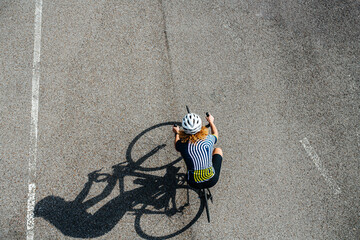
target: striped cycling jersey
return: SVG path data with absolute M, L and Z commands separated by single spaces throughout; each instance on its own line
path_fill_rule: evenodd
M 195 144 L 190 142 L 182 143 L 179 141 L 176 142 L 176 148 L 181 154 L 186 164 L 188 172 L 188 176 L 194 178 L 195 182 L 199 182 L 198 183 L 206 181 L 213 177 L 215 173 L 215 171 L 212 165 L 212 160 L 213 146 L 217 141 L 217 137 L 214 135 L 208 135 L 205 140 L 198 140 Z

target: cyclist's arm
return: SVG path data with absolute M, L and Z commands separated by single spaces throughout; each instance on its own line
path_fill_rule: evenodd
M 219 136 L 218 131 L 214 123 L 212 122 L 210 123 L 211 133 L 217 137 L 218 139 Z
M 217 128 L 216 127 L 214 123 L 214 118 L 210 113 L 209 116 L 206 117 L 206 118 L 210 125 L 211 129 L 211 133 L 217 137 L 217 138 L 219 137 Z
M 175 134 L 175 137 L 174 144 L 176 150 L 176 142 L 180 140 L 179 134 Z
M 175 127 L 174 125 L 173 130 L 173 131 L 175 134 L 174 145 L 176 150 L 176 142 L 180 140 L 179 134 L 179 130 L 180 130 L 178 126 Z

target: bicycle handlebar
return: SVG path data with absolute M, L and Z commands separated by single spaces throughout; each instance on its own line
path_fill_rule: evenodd
M 210 112 L 206 112 L 206 115 L 208 118 L 210 114 L 208 113 Z M 211 127 L 210 126 L 210 123 L 206 125 L 207 128 Z
M 189 107 L 186 105 L 187 112 L 190 113 L 191 113 Z M 206 116 L 209 117 L 210 116 L 209 112 L 206 112 Z M 205 126 L 205 127 L 209 128 L 210 127 L 210 123 Z M 177 127 L 177 124 L 174 124 L 174 127 Z

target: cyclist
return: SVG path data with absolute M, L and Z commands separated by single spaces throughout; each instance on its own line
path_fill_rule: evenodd
M 222 149 L 218 148 L 214 149 L 213 145 L 218 141 L 218 131 L 214 123 L 214 117 L 210 114 L 206 118 L 210 125 L 211 129 L 211 134 L 208 133 L 208 128 L 202 125 L 201 119 L 198 114 L 190 113 L 182 119 L 182 130 L 177 126 L 172 127 L 175 134 L 175 149 L 181 153 L 187 167 L 187 181 L 190 186 L 194 188 L 209 188 L 214 186 L 218 182 L 219 178 L 223 155 Z

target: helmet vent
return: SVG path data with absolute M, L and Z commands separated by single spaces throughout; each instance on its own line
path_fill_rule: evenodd
M 186 134 L 195 134 L 201 130 L 202 124 L 201 117 L 200 119 L 199 115 L 193 113 L 189 113 L 183 118 L 182 125 Z

